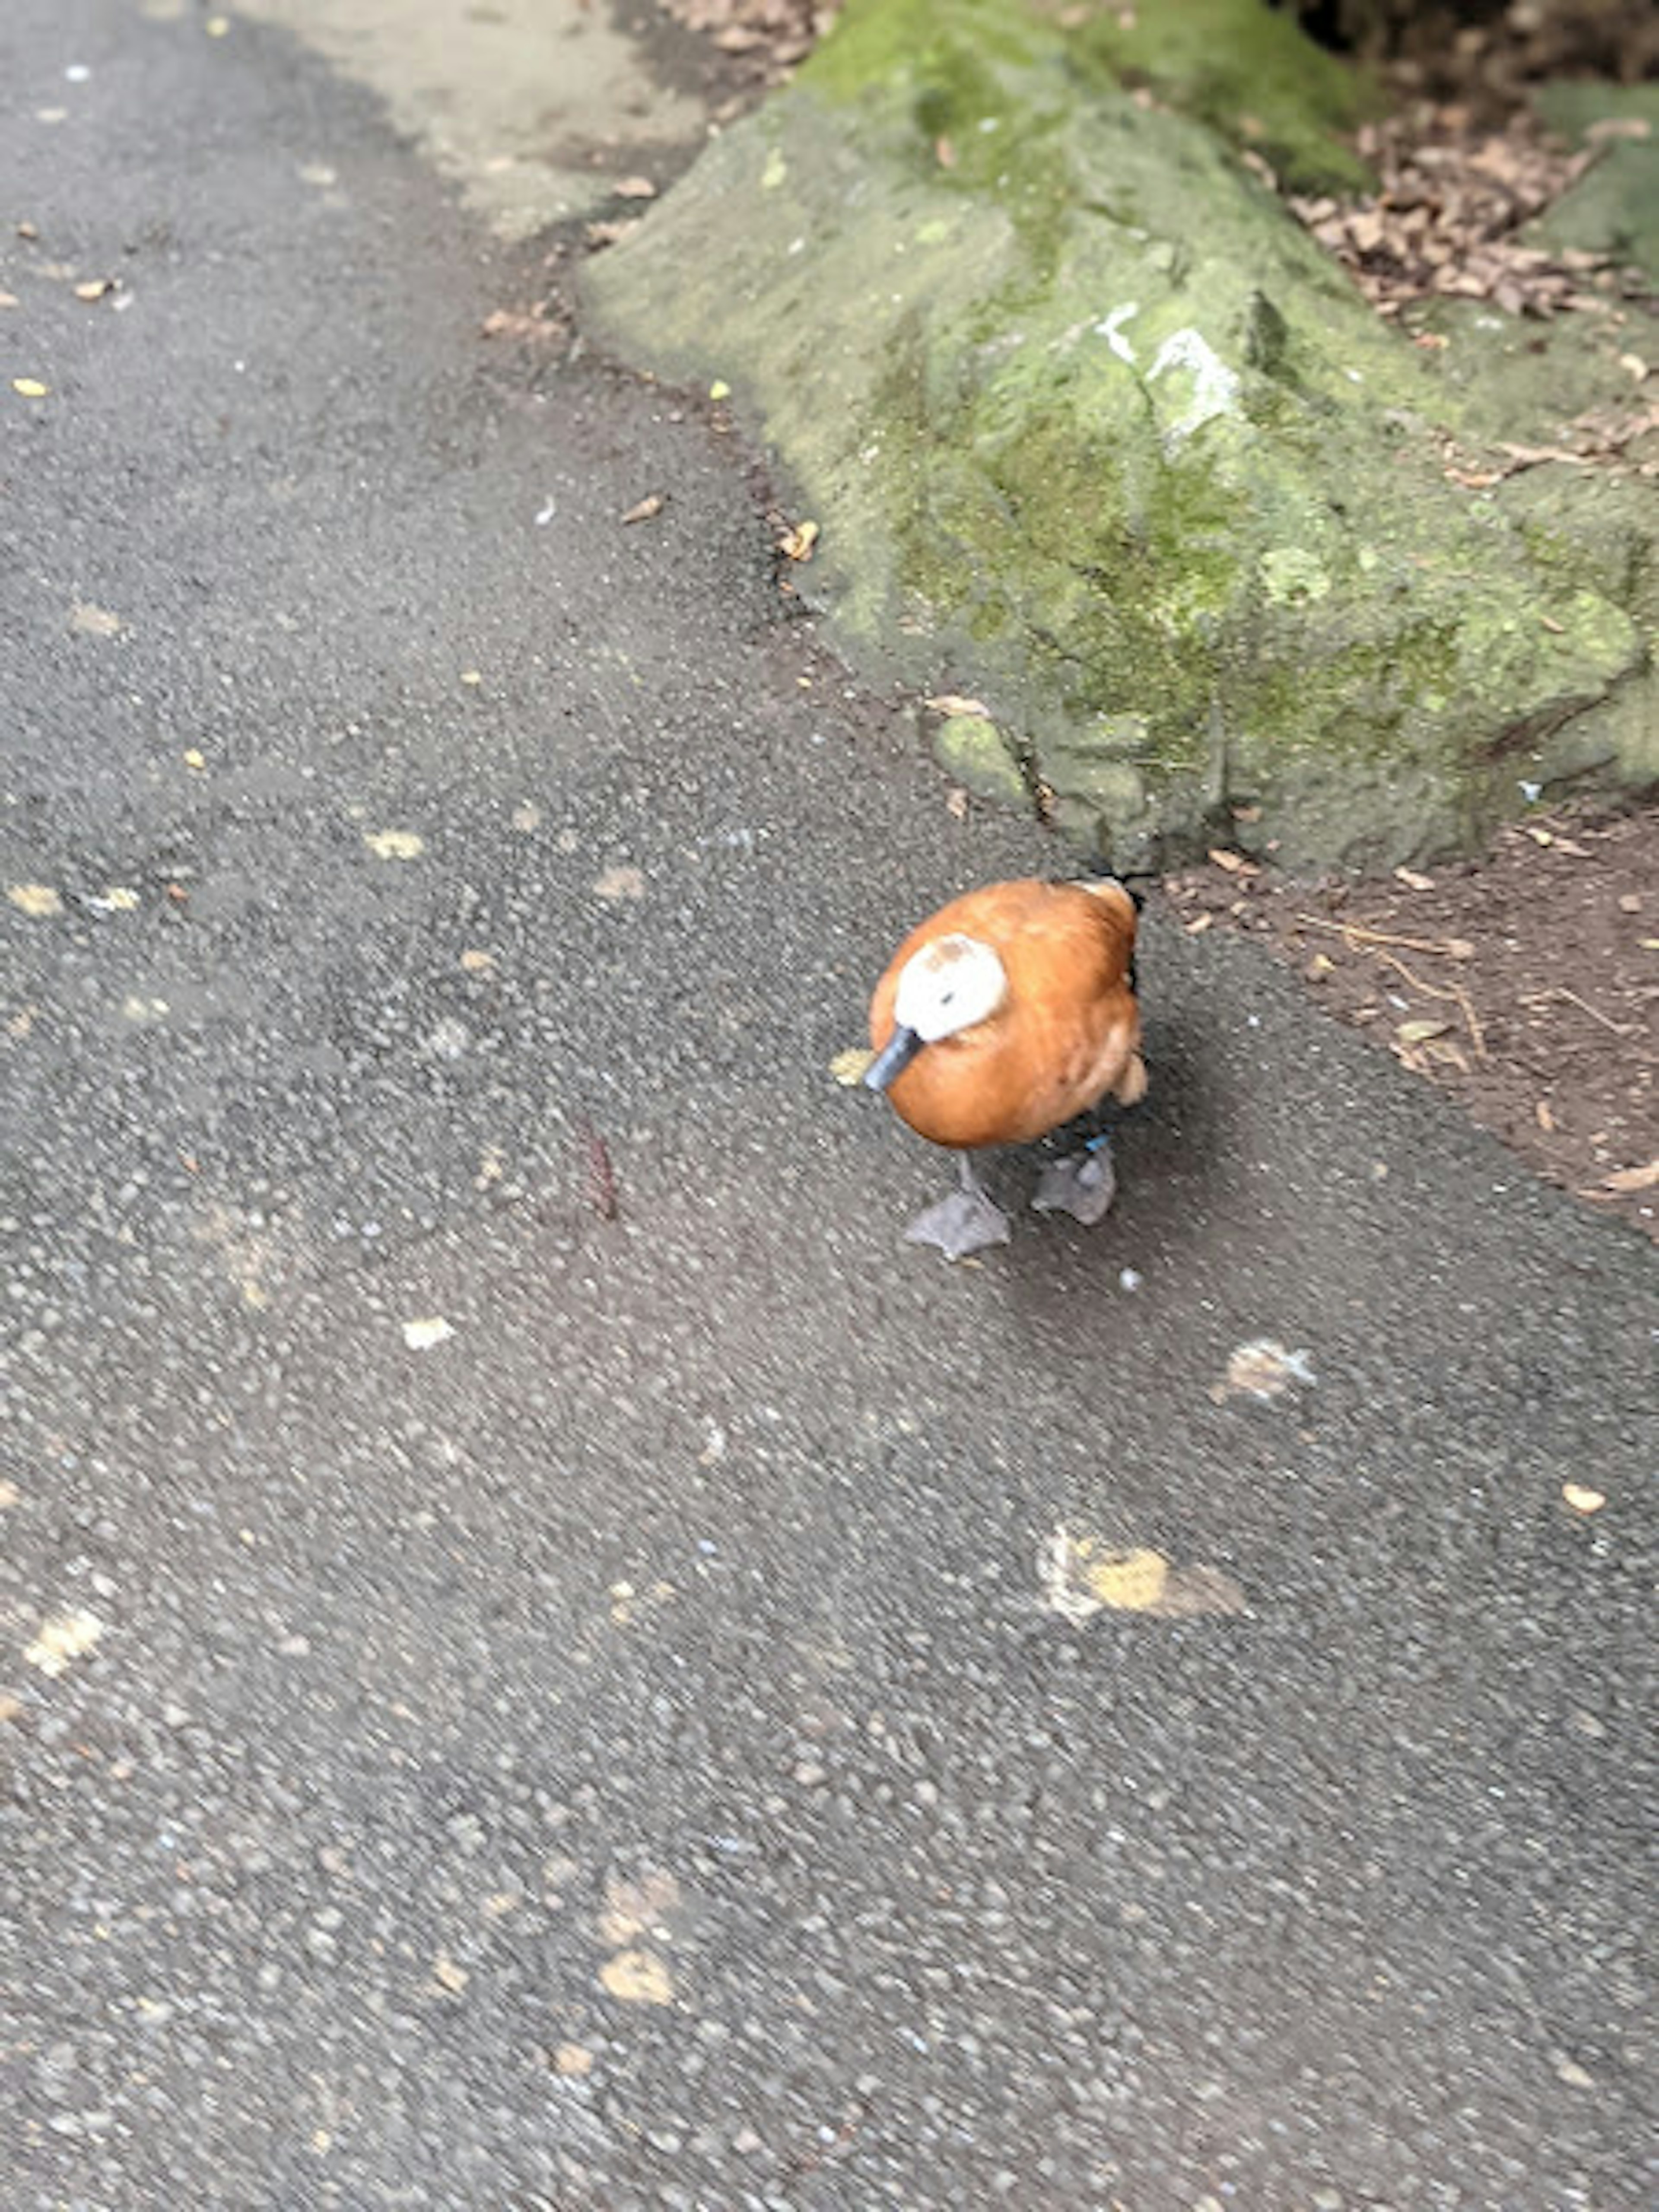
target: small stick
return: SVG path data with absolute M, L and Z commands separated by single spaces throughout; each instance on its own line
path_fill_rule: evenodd
M 1539 995 L 1540 999 L 1554 997 L 1569 1001 L 1617 1036 L 1629 1035 L 1629 1025 L 1619 1024 L 1593 1006 L 1566 987 L 1553 986 Z
M 1371 944 L 1385 945 L 1453 959 L 1462 956 L 1452 951 L 1449 941 L 1428 941 L 1382 932 L 1357 922 L 1334 921 L 1300 912 L 1293 917 L 1299 922 Z
M 1445 988 L 1431 984 L 1415 975 L 1402 961 L 1387 951 L 1378 948 L 1375 956 L 1397 970 L 1413 988 L 1437 999 L 1454 1001 L 1458 1005 L 1467 1024 L 1477 1058 L 1484 1061 L 1488 1058 L 1483 1030 L 1465 988 L 1455 982 Z
M 616 1173 L 605 1140 L 591 1122 L 584 1121 L 582 1127 L 586 1143 L 588 1171 L 587 1201 L 601 1219 L 612 1222 L 618 1218 L 619 1207 Z

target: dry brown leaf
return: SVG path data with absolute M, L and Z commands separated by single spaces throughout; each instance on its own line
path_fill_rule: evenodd
M 641 175 L 631 175 L 617 181 L 611 186 L 615 197 L 629 200 L 648 200 L 657 197 L 658 188 L 651 179 Z
M 806 520 L 785 530 L 778 539 L 779 550 L 788 558 L 799 563 L 810 561 L 820 533 L 820 526 L 815 520 Z
M 1645 1164 L 1611 1172 L 1603 1177 L 1603 1184 L 1608 1190 L 1621 1194 L 1635 1193 L 1659 1186 L 1659 1158 Z

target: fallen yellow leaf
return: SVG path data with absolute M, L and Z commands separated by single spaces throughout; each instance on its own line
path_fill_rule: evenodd
M 1085 1578 L 1088 1591 L 1103 1605 L 1116 1610 L 1145 1612 L 1154 1608 L 1164 1595 L 1169 1576 L 1169 1561 L 1161 1554 L 1151 1549 L 1137 1549 L 1085 1560 Z
M 1161 1553 L 1148 1547 L 1114 1548 L 1089 1535 L 1073 1538 L 1062 1526 L 1043 1547 L 1038 1565 L 1047 1608 L 1077 1624 L 1106 1609 L 1167 1619 L 1235 1614 L 1246 1610 L 1245 1594 L 1231 1577 L 1207 1565 L 1175 1565 Z
M 1592 1515 L 1600 1510 L 1606 1503 L 1605 1496 L 1594 1489 L 1574 1482 L 1563 1484 L 1561 1494 L 1565 1503 L 1576 1511 L 1585 1516 Z
M 725 380 L 715 380 L 710 386 L 708 394 L 710 400 L 717 403 L 730 398 L 732 387 Z
M 364 833 L 364 842 L 375 856 L 383 860 L 408 860 L 420 856 L 425 850 L 424 839 L 415 832 L 392 830 L 372 833 Z
M 38 399 L 49 396 L 50 386 L 37 379 L 27 377 L 20 377 L 12 379 L 13 390 L 19 395 L 27 398 Z

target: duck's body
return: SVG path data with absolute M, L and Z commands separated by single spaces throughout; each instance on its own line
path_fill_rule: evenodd
M 1136 908 L 1122 884 L 1110 878 L 1088 883 L 1006 882 L 964 894 L 922 923 L 900 946 L 872 994 L 869 1031 L 878 1056 L 866 1080 L 888 1094 L 900 1115 L 923 1137 L 963 1156 L 963 1190 L 913 1224 L 912 1235 L 940 1244 L 953 1256 L 1007 1236 L 1007 1222 L 975 1183 L 966 1156 L 977 1147 L 1030 1143 L 1086 1113 L 1109 1094 L 1130 1105 L 1146 1092 L 1139 1008 L 1133 981 Z M 1097 1220 L 1111 1200 L 1109 1164 L 1088 1153 L 1047 1170 L 1036 1203 Z

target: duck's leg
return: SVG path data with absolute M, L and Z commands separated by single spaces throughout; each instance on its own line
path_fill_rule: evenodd
M 907 1226 L 906 1241 L 934 1245 L 953 1261 L 988 1247 L 1009 1242 L 1012 1231 L 1007 1215 L 997 1206 L 978 1177 L 969 1152 L 957 1153 L 958 1189 L 922 1212 Z
M 1043 1166 L 1031 1202 L 1034 1211 L 1066 1212 L 1087 1226 L 1097 1224 L 1110 1208 L 1117 1188 L 1110 1148 L 1111 1133 L 1099 1126 L 1103 1101 L 1084 1121 L 1092 1132 L 1076 1152 Z M 1123 1108 L 1133 1107 L 1144 1099 L 1148 1085 L 1146 1067 L 1139 1051 L 1131 1056 L 1109 1095 Z
M 1097 1224 L 1109 1209 L 1117 1188 L 1109 1134 L 1103 1132 L 1090 1139 L 1079 1152 L 1043 1165 L 1031 1202 L 1034 1211 L 1045 1212 L 1063 1211 L 1087 1226 Z

